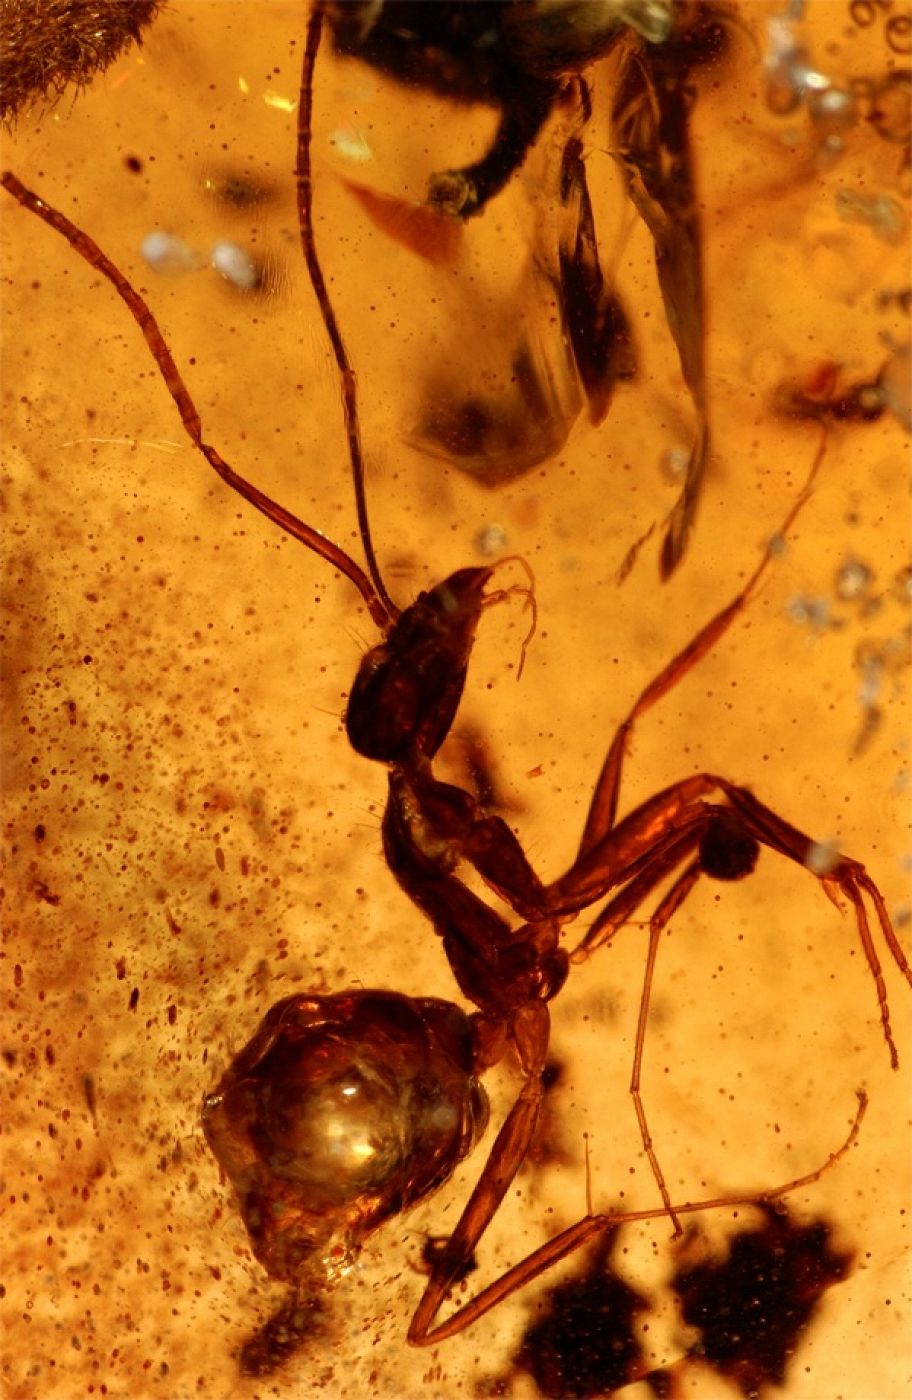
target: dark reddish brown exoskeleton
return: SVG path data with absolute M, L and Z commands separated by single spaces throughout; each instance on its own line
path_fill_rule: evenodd
M 635 723 L 702 659 L 744 609 L 768 566 L 774 548 L 768 548 L 747 584 L 643 690 L 608 747 L 575 860 L 564 874 L 547 884 L 536 875 L 511 828 L 466 790 L 438 780 L 432 764 L 460 705 L 475 633 L 483 607 L 503 594 L 490 592 L 491 567 L 460 569 L 400 613 L 383 589 L 366 528 L 355 383 L 320 272 L 312 232 L 307 98 L 320 27 L 312 19 L 305 60 L 299 138 L 299 208 L 304 247 L 342 378 L 347 432 L 370 576 L 339 547 L 244 480 L 203 438 L 199 415 L 148 305 L 89 237 L 7 172 L 1 182 L 12 196 L 70 242 L 75 251 L 111 282 L 141 328 L 190 439 L 224 481 L 281 528 L 340 570 L 357 588 L 383 637 L 363 660 L 348 703 L 347 727 L 356 750 L 389 766 L 389 795 L 383 823 L 384 853 L 395 878 L 441 937 L 458 987 L 475 1010 L 391 991 L 364 990 L 290 998 L 278 1004 L 205 1101 L 204 1126 L 211 1146 L 233 1183 L 255 1250 L 272 1274 L 295 1282 L 349 1260 L 376 1225 L 439 1187 L 478 1140 L 487 1114 L 479 1076 L 504 1057 L 514 1062 L 522 1084 L 452 1235 L 431 1252 L 429 1278 L 410 1325 L 409 1340 L 421 1346 L 455 1334 L 582 1244 L 621 1222 L 691 1212 L 739 1200 L 767 1200 L 817 1178 L 826 1165 L 775 1190 L 673 1205 L 652 1143 L 639 1085 L 652 978 L 661 931 L 702 875 L 733 881 L 750 873 L 761 844 L 802 865 L 813 866 L 814 843 L 743 788 L 709 773 L 676 782 L 617 821 L 624 752 Z M 592 1213 L 543 1245 L 438 1324 L 434 1322 L 454 1281 L 461 1279 L 529 1150 L 541 1110 L 550 1024 L 548 1007 L 572 968 L 606 943 L 664 882 L 671 881 L 652 915 L 631 1088 L 646 1152 L 663 1200 L 657 1209 L 607 1216 Z M 896 1064 L 884 980 L 864 901 L 870 899 L 890 954 L 908 981 L 912 976 L 878 890 L 859 862 L 836 856 L 817 875 L 829 896 L 849 901 L 876 989 L 885 1039 Z M 522 920 L 515 928 L 459 879 L 466 861 Z M 564 925 L 593 905 L 601 906 L 586 934 L 569 953 L 561 941 Z M 806 499 L 804 493 L 783 524 L 788 529 Z

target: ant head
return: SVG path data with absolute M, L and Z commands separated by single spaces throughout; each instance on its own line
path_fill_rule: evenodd
M 393 624 L 383 642 L 364 656 L 350 695 L 345 727 L 355 751 L 378 762 L 392 763 L 432 758 L 450 731 L 463 691 L 467 668 L 480 614 L 487 601 L 484 590 L 492 571 L 490 567 L 461 569 L 419 597 Z

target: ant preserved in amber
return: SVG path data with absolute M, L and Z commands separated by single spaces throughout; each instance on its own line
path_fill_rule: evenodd
M 395 877 L 439 933 L 463 995 L 479 1009 L 470 1017 L 451 1003 L 372 991 L 287 999 L 274 1009 L 205 1105 L 206 1133 L 235 1185 L 257 1254 L 276 1277 L 298 1278 L 309 1259 L 347 1261 L 371 1228 L 441 1185 L 479 1138 L 486 1116 L 479 1075 L 507 1054 L 516 1060 L 524 1082 L 456 1230 L 432 1256 L 431 1276 L 408 1333 L 415 1344 L 441 1340 L 474 1321 L 505 1296 L 620 1219 L 654 1215 L 588 1216 L 529 1256 L 436 1327 L 433 1322 L 453 1283 L 461 1277 L 530 1146 L 541 1106 L 549 1021 L 547 1003 L 558 993 L 570 968 L 608 941 L 659 884 L 676 875 L 653 916 L 632 1086 L 645 1146 L 668 1212 L 673 1218 L 713 1202 L 672 1204 L 652 1144 L 638 1086 L 652 975 L 661 931 L 702 873 L 729 881 L 750 873 L 760 843 L 806 865 L 813 843 L 743 789 L 707 774 L 685 779 L 615 822 L 624 749 L 635 721 L 700 659 L 741 611 L 765 569 L 766 555 L 748 585 L 643 692 L 609 747 L 576 861 L 561 879 L 542 886 L 505 822 L 479 814 L 471 794 L 437 780 L 431 763 L 455 716 L 491 569 L 462 569 L 384 625 L 385 639 L 363 659 L 346 720 L 355 747 L 390 766 L 390 795 L 383 828 L 385 854 Z M 387 616 L 365 573 L 342 551 L 239 478 L 202 437 L 194 407 L 148 306 L 87 237 L 7 173 L 4 188 L 58 231 L 112 283 L 137 317 L 191 437 L 224 479 L 278 524 L 342 570 L 361 591 L 374 616 Z M 895 1060 L 883 980 L 862 897 L 871 897 L 892 955 L 907 978 L 910 973 L 876 888 L 858 863 L 838 857 L 820 877 L 828 893 L 849 899 L 877 989 L 885 1035 Z M 467 860 L 527 922 L 516 931 L 457 878 L 458 862 Z M 560 929 L 583 908 L 608 900 L 570 956 L 560 945 Z M 723 803 L 705 801 L 716 790 Z
M 508 827 L 478 813 L 472 795 L 437 780 L 431 765 L 458 709 L 474 634 L 490 581 L 490 569 L 460 570 L 401 613 L 348 555 L 241 478 L 202 438 L 199 418 L 148 306 L 87 237 L 8 175 L 5 188 L 59 232 L 118 289 L 145 333 L 190 437 L 225 481 L 287 532 L 316 551 L 356 585 L 385 638 L 363 661 L 346 718 L 354 746 L 390 766 L 390 797 L 383 826 L 386 857 L 402 887 L 436 925 L 464 995 L 480 1009 L 470 1017 L 450 1003 L 380 991 L 294 998 L 279 1004 L 232 1066 L 206 1108 L 211 1136 L 241 1195 L 257 1248 L 279 1276 L 300 1272 L 306 1258 L 344 1259 L 381 1220 L 440 1186 L 479 1136 L 485 1115 L 478 1074 L 507 1054 L 517 1061 L 525 1082 L 454 1235 L 431 1254 L 431 1279 L 409 1335 L 417 1343 L 432 1342 L 459 1330 L 591 1237 L 623 1219 L 703 1209 L 714 1202 L 696 1202 L 628 1216 L 589 1216 L 517 1266 L 437 1328 L 434 1318 L 452 1282 L 461 1277 L 531 1140 L 540 1106 L 548 1002 L 559 990 L 569 962 L 558 940 L 562 925 L 593 902 L 608 901 L 574 955 L 580 962 L 615 933 L 660 881 L 681 870 L 652 919 L 648 973 L 638 1029 L 637 1068 L 641 1059 L 651 976 L 660 930 L 702 872 L 731 880 L 749 872 L 759 842 L 806 865 L 812 843 L 741 789 L 710 777 L 684 780 L 615 823 L 624 747 L 636 720 L 690 670 L 741 612 L 767 564 L 767 555 L 748 585 L 643 692 L 609 748 L 577 859 L 562 879 L 542 887 Z M 826 890 L 849 898 L 877 987 L 884 1029 L 894 1057 L 881 970 L 869 932 L 862 894 L 873 900 L 893 956 L 907 977 L 910 973 L 874 887 L 858 863 L 836 858 L 822 875 Z M 469 861 L 526 922 L 515 931 L 457 878 L 458 861 Z M 337 1255 L 327 1246 L 341 1218 L 351 1228 Z M 349 383 L 349 444 L 357 437 L 353 379 Z M 360 1032 L 373 1060 L 360 1063 L 351 1044 Z M 299 1052 L 327 1074 L 309 1079 Z M 353 1100 L 366 1114 L 346 1124 L 344 1113 Z M 305 1089 L 310 1096 L 311 1120 L 299 1113 Z M 317 1211 L 304 1215 L 301 1197 L 317 1201 Z M 415 664 L 422 649 L 437 672 Z M 325 1135 L 310 1136 L 308 1122 L 324 1124 Z M 703 801 L 718 788 L 722 803 Z

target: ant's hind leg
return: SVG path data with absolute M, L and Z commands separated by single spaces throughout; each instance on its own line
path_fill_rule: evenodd
M 463 1331 L 503 1301 L 595 1239 L 622 1224 L 658 1219 L 667 1211 L 649 1210 L 587 1215 L 534 1250 L 457 1309 L 441 1323 L 432 1325 L 446 1293 L 439 1290 L 429 1301 L 427 1289 L 412 1320 L 408 1336 L 410 1344 L 420 1346 L 434 1345 Z M 856 1111 L 845 1139 L 819 1167 L 774 1189 L 750 1194 L 745 1193 L 677 1204 L 671 1208 L 675 1216 L 748 1204 L 765 1206 L 817 1181 L 849 1152 L 857 1140 L 867 1106 L 867 1096 L 858 1090 Z
M 690 893 L 702 872 L 700 860 L 696 859 L 688 865 L 665 896 L 650 920 L 649 929 L 649 942 L 638 1016 L 634 1058 L 629 1088 L 633 1101 L 644 1149 L 665 1207 L 673 1224 L 675 1237 L 682 1233 L 682 1228 L 671 1201 L 650 1133 L 640 1089 L 642 1061 L 655 965 L 659 941 L 670 919 Z

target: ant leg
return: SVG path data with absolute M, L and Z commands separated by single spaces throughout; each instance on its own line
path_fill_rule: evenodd
M 89 235 L 21 183 L 15 175 L 8 171 L 0 175 L 0 184 L 23 206 L 64 237 L 79 256 L 107 279 L 124 302 L 142 333 L 167 389 L 176 406 L 187 436 L 223 481 L 282 530 L 323 558 L 350 580 L 359 591 L 373 620 L 384 630 L 390 620 L 386 610 L 366 574 L 342 548 L 274 501 L 231 467 L 213 446 L 203 440 L 200 414 L 175 363 L 157 320 L 145 300 Z
M 837 892 L 842 894 L 853 907 L 858 933 L 875 986 L 883 1031 L 893 1068 L 898 1068 L 898 1055 L 892 1035 L 886 986 L 863 900 L 862 891 L 866 892 L 873 903 L 883 937 L 900 972 L 912 985 L 912 969 L 895 933 L 884 899 L 862 864 L 848 857 L 836 856 L 825 871 L 814 871 L 813 852 L 816 844 L 807 836 L 764 805 L 750 791 L 718 778 L 718 784 L 749 831 L 755 838 L 815 874 L 832 902 L 840 907 Z
M 570 956 L 571 963 L 583 962 L 627 921 L 645 897 L 696 847 L 699 859 L 680 875 L 650 921 L 650 939 L 638 1025 L 631 1090 L 646 1152 L 666 1205 L 670 1204 L 652 1146 L 639 1089 L 647 1012 L 659 932 L 692 888 L 700 871 L 725 879 L 739 878 L 752 870 L 759 843 L 812 871 L 813 842 L 746 791 L 717 776 L 703 775 L 666 791 L 629 816 L 557 884 L 560 892 L 583 906 L 596 896 L 596 883 L 600 870 L 603 887 L 627 882 L 624 889 L 608 903 Z M 886 986 L 862 894 L 866 892 L 873 903 L 885 941 L 900 971 L 912 983 L 912 970 L 891 925 L 885 901 L 862 865 L 846 857 L 838 857 L 826 873 L 817 873 L 825 891 L 839 908 L 838 891 L 851 903 L 861 944 L 875 985 L 881 1022 L 893 1069 L 898 1067 L 898 1056 L 891 1030 Z M 713 807 L 692 799 L 713 786 L 723 792 L 731 806 Z M 556 897 L 553 908 L 557 918 L 570 902 Z M 648 835 L 658 829 L 661 834 L 650 849 Z
M 668 922 L 695 885 L 702 871 L 699 858 L 686 868 L 663 899 L 650 920 L 649 929 L 649 942 L 638 1016 L 634 1058 L 629 1088 L 633 1101 L 644 1149 L 666 1210 L 672 1222 L 674 1236 L 679 1236 L 683 1230 L 671 1201 L 651 1137 L 640 1090 L 641 1069 L 655 964 L 659 941 Z
M 481 814 L 476 799 L 463 789 L 437 780 L 427 768 L 411 765 L 407 773 L 399 768 L 390 782 L 390 801 L 397 804 L 412 833 L 412 841 L 431 850 L 444 846 L 452 864 L 463 859 L 473 866 L 492 890 L 523 918 L 529 920 L 546 917 L 549 911 L 545 887 L 531 866 L 516 835 L 501 817 Z
M 432 833 L 428 840 L 422 808 L 416 806 L 404 776 L 394 768 L 389 777 L 390 793 L 383 819 L 383 847 L 388 868 L 413 904 L 429 919 L 443 943 L 450 967 L 462 993 L 486 1014 L 494 1018 L 511 1018 L 524 1003 L 555 995 L 565 978 L 569 962 L 558 945 L 559 922 L 546 918 L 515 930 L 452 873 L 458 857 Z
M 814 871 L 814 841 L 759 801 L 752 793 L 717 775 L 700 774 L 679 783 L 643 803 L 609 831 L 548 888 L 550 911 L 556 920 L 580 910 L 614 887 L 643 874 L 642 893 L 650 889 L 649 871 L 660 872 L 674 841 L 705 823 L 706 808 L 699 800 L 715 789 L 724 794 L 748 836 L 815 874 L 829 898 L 839 906 L 838 893 L 853 906 L 858 934 L 875 985 L 883 1030 L 893 1068 L 898 1067 L 898 1055 L 892 1035 L 886 987 L 863 899 L 864 892 L 871 898 L 885 942 L 901 974 L 912 984 L 912 968 L 898 941 L 883 898 L 862 864 L 848 857 L 836 856 L 824 872 Z M 636 902 L 626 891 L 601 915 L 573 956 L 578 962 L 611 937 L 618 925 L 615 913 L 630 917 Z
M 698 819 L 690 822 L 682 832 L 677 830 L 651 853 L 647 865 L 633 878 L 601 910 L 583 937 L 570 953 L 570 965 L 580 964 L 588 960 L 592 953 L 610 941 L 623 925 L 629 922 L 645 899 L 696 847 L 705 824 L 701 814 Z
M 612 888 L 625 885 L 643 872 L 657 869 L 675 843 L 705 826 L 707 809 L 702 799 L 719 789 L 719 780 L 711 774 L 697 774 L 677 782 L 646 800 L 600 837 L 599 841 L 578 857 L 566 872 L 547 887 L 549 910 L 553 917 L 573 915 L 604 897 Z M 646 893 L 655 880 L 642 886 Z
M 802 490 L 790 509 L 776 534 L 767 544 L 753 573 L 736 597 L 714 616 L 644 689 L 614 735 L 595 787 L 579 848 L 579 855 L 585 855 L 611 830 L 615 822 L 624 759 L 628 742 L 636 721 L 680 682 L 703 657 L 710 652 L 750 601 L 761 582 L 771 561 L 781 550 L 782 540 L 809 499 L 826 448 L 826 436 L 824 432 Z
M 466 1329 L 503 1301 L 601 1234 L 622 1224 L 658 1219 L 668 1213 L 664 1210 L 655 1209 L 633 1212 L 589 1214 L 533 1251 L 432 1329 L 431 1324 L 445 1297 L 445 1291 L 435 1291 L 432 1303 L 426 1303 L 431 1285 L 427 1287 L 410 1325 L 408 1340 L 412 1345 L 425 1346 L 442 1342 Z M 867 1106 L 867 1095 L 858 1089 L 856 1113 L 844 1142 L 815 1170 L 771 1190 L 750 1194 L 733 1195 L 675 1205 L 672 1212 L 677 1216 L 750 1204 L 761 1206 L 768 1204 L 817 1181 L 843 1158 L 856 1141 Z
M 521 96 L 516 96 L 503 107 L 498 127 L 491 147 L 482 159 L 466 167 L 434 173 L 429 182 L 426 203 L 440 212 L 463 220 L 481 213 L 485 206 L 506 184 L 523 162 L 550 111 L 558 87 L 552 80 L 529 77 L 524 84 Z
M 681 1233 L 681 1226 L 673 1207 L 653 1144 L 640 1089 L 642 1062 L 656 959 L 660 937 L 672 916 L 688 896 L 702 872 L 699 855 L 678 876 L 649 921 L 649 938 L 635 1039 L 635 1050 L 629 1086 L 645 1152 L 667 1212 L 671 1218 L 676 1236 Z M 571 964 L 586 961 L 591 953 L 608 941 L 622 924 L 627 922 L 648 894 L 687 856 L 698 850 L 706 830 L 713 817 L 713 808 L 703 808 L 695 822 L 683 834 L 678 834 L 650 859 L 649 864 L 601 912 L 585 936 L 570 955 Z
M 415 1345 L 430 1340 L 428 1330 L 452 1285 L 462 1274 L 478 1243 L 500 1206 L 517 1172 L 525 1159 L 536 1129 L 544 1094 L 542 1080 L 550 1032 L 550 1017 L 544 1001 L 532 1001 L 519 1008 L 511 1019 L 509 1030 L 526 1081 L 500 1129 L 476 1184 L 446 1245 L 435 1254 L 431 1274 L 409 1327 L 408 1340 Z

